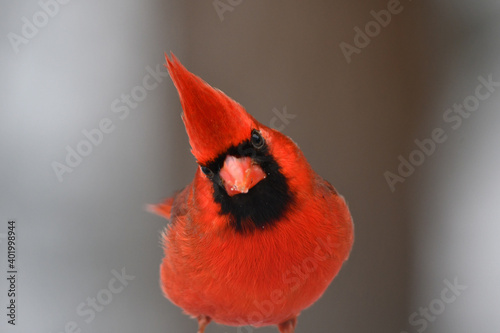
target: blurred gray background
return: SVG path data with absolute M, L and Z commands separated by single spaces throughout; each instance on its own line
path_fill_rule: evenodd
M 355 245 L 349 260 L 321 300 L 300 315 L 297 332 L 499 332 L 500 295 L 500 194 L 500 149 L 500 93 L 494 83 L 488 96 L 470 112 L 451 122 L 447 109 L 466 101 L 473 103 L 479 76 L 500 83 L 500 4 L 496 1 L 326 1 L 129 1 L 59 1 L 51 0 L 14 2 L 2 0 L 0 15 L 0 153 L 0 295 L 2 332 L 196 332 L 196 324 L 162 296 L 158 283 L 158 269 L 162 254 L 158 236 L 166 221 L 143 211 L 146 203 L 156 203 L 190 182 L 196 167 L 180 117 L 181 108 L 174 86 L 163 70 L 164 52 L 173 51 L 186 67 L 239 102 L 260 121 L 269 126 L 278 109 L 297 116 L 281 128 L 299 144 L 315 170 L 332 183 L 348 200 L 356 228 Z M 18 314 L 16 327 L 7 324 L 6 243 L 7 220 L 17 220 L 18 238 Z M 397 174 L 401 157 L 417 159 L 419 165 L 391 189 L 384 174 Z M 447 139 L 422 159 L 415 141 L 428 139 L 440 127 Z M 54 165 L 64 165 L 69 149 L 81 149 L 86 155 L 69 169 L 54 170 Z M 357 37 L 358 50 L 346 57 L 340 45 L 355 45 L 356 26 L 373 37 Z M 110 293 L 121 284 L 108 285 L 122 268 L 128 277 L 119 293 Z M 85 145 L 87 135 L 101 125 L 110 133 L 94 136 L 95 145 Z M 237 332 L 236 328 L 211 324 L 206 333 Z M 99 299 L 107 304 L 91 308 L 91 298 Z M 379 11 L 393 9 L 390 20 Z M 262 328 L 254 332 L 277 332 L 276 328 Z M 372 10 L 384 24 L 376 25 Z M 448 284 L 460 285 L 453 293 Z

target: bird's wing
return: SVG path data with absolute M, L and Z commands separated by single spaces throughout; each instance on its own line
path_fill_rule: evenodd
M 171 219 L 172 217 L 180 214 L 182 215 L 185 213 L 178 211 L 180 210 L 182 211 L 185 206 L 190 192 L 189 190 L 191 186 L 187 186 L 187 187 L 180 191 L 176 192 L 173 196 L 166 199 L 162 202 L 158 204 L 152 204 L 147 206 L 147 210 L 152 213 L 154 213 L 167 219 Z

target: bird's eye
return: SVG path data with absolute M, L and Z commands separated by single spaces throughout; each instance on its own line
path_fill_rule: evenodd
M 251 142 L 254 147 L 258 149 L 262 148 L 264 146 L 265 142 L 261 135 L 259 131 L 256 130 L 252 130 L 251 138 Z
M 213 171 L 209 168 L 204 166 L 201 166 L 201 170 L 208 178 L 212 178 L 214 175 Z

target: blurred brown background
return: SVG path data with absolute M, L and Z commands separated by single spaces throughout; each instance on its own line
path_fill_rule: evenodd
M 196 332 L 196 324 L 162 296 L 158 283 L 158 268 L 162 255 L 158 234 L 167 222 L 142 210 L 145 204 L 157 202 L 191 181 L 196 165 L 179 115 L 181 110 L 177 94 L 162 66 L 165 52 L 173 51 L 188 69 L 241 103 L 260 121 L 269 126 L 278 109 L 294 116 L 281 129 L 298 143 L 316 171 L 331 182 L 348 200 L 357 231 L 352 256 L 321 300 L 301 315 L 296 332 L 499 332 L 500 322 L 496 313 L 500 305 L 499 218 L 499 94 L 495 82 L 500 82 L 499 2 L 493 1 L 373 1 L 369 2 L 225 0 L 215 1 L 68 1 L 43 0 L 19 3 L 3 1 L 1 14 L 0 145 L 0 242 L 2 272 L 6 272 L 6 232 L 8 219 L 16 219 L 18 230 L 18 323 L 12 328 L 2 310 L 1 332 L 61 332 L 74 325 L 83 332 Z M 418 165 L 391 188 L 386 179 L 387 171 L 397 177 L 401 159 L 409 160 L 411 155 Z M 427 142 L 435 129 L 442 129 L 446 139 L 425 156 L 414 141 Z M 109 293 L 109 281 L 124 268 L 130 279 L 119 293 Z M 105 118 L 111 126 L 90 148 L 83 141 Z M 70 166 L 64 161 L 71 149 L 87 153 Z M 206 333 L 237 332 L 237 328 L 210 325 Z M 4 310 L 8 300 L 2 277 L 0 297 Z M 453 111 L 454 104 L 464 103 L 473 111 Z M 474 99 L 477 89 L 488 98 Z M 275 328 L 262 328 L 255 332 L 276 332 Z M 483 80 L 494 82 L 480 89 Z M 92 308 L 92 297 L 101 303 Z

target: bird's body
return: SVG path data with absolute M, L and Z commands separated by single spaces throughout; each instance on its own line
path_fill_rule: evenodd
M 350 214 L 344 200 L 331 185 L 314 172 L 296 144 L 286 136 L 261 124 L 247 114 L 242 107 L 189 72 L 175 59 L 171 61 L 167 58 L 169 71 L 179 91 L 184 110 L 184 118 L 193 152 L 200 165 L 191 184 L 173 197 L 151 209 L 172 221 L 162 236 L 165 256 L 160 267 L 161 285 L 165 296 L 191 316 L 198 318 L 201 333 L 210 319 L 222 324 L 238 326 L 251 325 L 255 326 L 278 325 L 281 332 L 293 332 L 297 317 L 302 310 L 310 306 L 322 295 L 349 255 L 353 240 L 353 227 Z M 217 132 L 207 138 L 207 133 Z

